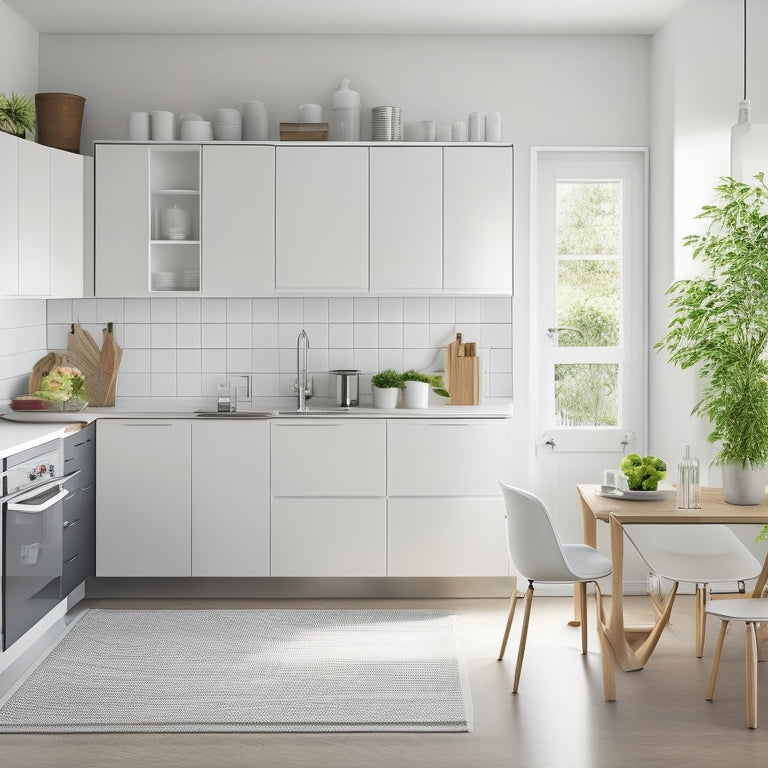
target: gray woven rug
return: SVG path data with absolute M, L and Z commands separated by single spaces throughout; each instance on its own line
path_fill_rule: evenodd
M 0 732 L 315 732 L 338 731 L 465 731 L 471 730 L 471 701 L 465 667 L 460 654 L 456 615 L 431 610 L 127 610 L 90 609 L 0 708 Z

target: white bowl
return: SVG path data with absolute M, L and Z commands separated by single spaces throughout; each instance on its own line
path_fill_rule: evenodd
M 242 141 L 242 125 L 239 123 L 234 125 L 215 123 L 213 129 L 214 139 L 222 141 Z
M 180 140 L 195 141 L 204 141 L 213 140 L 213 130 L 212 123 L 207 121 L 187 120 L 181 123 L 180 130 Z
M 194 113 L 186 113 L 181 115 L 179 119 L 179 124 L 187 121 L 204 121 L 203 117 Z
M 217 108 L 214 123 L 229 124 L 241 124 L 241 115 L 239 109 L 235 108 Z

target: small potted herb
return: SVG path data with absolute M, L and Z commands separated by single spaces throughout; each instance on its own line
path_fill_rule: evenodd
M 386 369 L 372 376 L 371 380 L 373 396 L 373 404 L 375 408 L 396 408 L 399 395 L 404 385 L 402 375 L 393 369 Z
M 27 132 L 35 132 L 35 108 L 34 103 L 30 97 L 13 93 L 10 98 L 0 92 L 0 130 L 24 138 Z
M 627 483 L 629 491 L 656 491 L 658 487 L 658 482 L 666 477 L 666 464 L 660 459 L 651 455 L 642 457 L 638 454 L 632 453 L 624 457 L 620 465 L 620 469 L 627 479 Z
M 428 403 L 429 389 L 432 388 L 435 393 L 443 397 L 448 397 L 449 393 L 444 388 L 442 376 L 434 374 L 427 374 L 410 370 L 401 375 L 405 385 L 404 394 L 404 404 L 406 408 L 424 408 L 428 407 Z

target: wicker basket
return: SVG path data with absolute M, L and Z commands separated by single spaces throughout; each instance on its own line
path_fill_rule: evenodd
M 65 93 L 37 93 L 35 99 L 37 122 L 37 139 L 39 144 L 75 153 L 80 153 L 80 144 L 83 112 L 86 99 L 82 96 Z

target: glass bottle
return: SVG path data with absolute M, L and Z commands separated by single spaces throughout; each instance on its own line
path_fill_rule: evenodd
M 701 509 L 701 493 L 699 463 L 698 459 L 690 457 L 690 445 L 686 445 L 684 458 L 678 464 L 677 497 L 676 508 L 681 509 Z

